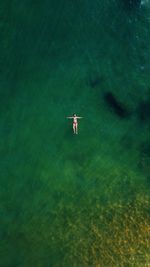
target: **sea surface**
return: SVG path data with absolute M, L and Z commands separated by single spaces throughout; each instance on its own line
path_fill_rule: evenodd
M 61 0 L 56 1 L 52 0 L 37 1 L 2 0 L 0 4 L 0 137 L 0 267 L 150 267 L 150 1 L 139 1 L 111 0 L 92 1 L 88 0 L 65 1 Z M 84 117 L 78 121 L 78 135 L 72 133 L 72 120 L 65 117 L 75 114 Z

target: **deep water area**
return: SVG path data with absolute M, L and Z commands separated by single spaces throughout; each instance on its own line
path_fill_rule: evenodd
M 0 6 L 0 124 L 0 267 L 148 267 L 150 263 L 150 47 L 150 1 L 98 0 L 79 0 L 73 1 L 55 0 L 34 1 L 2 0 Z M 78 135 L 72 133 L 72 120 L 65 118 L 74 114 L 84 117 L 79 120 L 79 130 Z

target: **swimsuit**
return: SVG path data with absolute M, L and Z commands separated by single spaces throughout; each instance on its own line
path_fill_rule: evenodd
M 77 127 L 77 123 L 78 124 L 76 120 L 74 120 L 73 123 L 74 127 Z
M 73 122 L 73 124 L 76 128 L 77 125 L 77 122 Z

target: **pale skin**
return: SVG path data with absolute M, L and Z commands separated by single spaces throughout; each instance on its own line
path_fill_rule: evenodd
M 73 132 L 74 134 L 78 134 L 78 119 L 84 118 L 82 117 L 76 116 L 76 114 L 72 115 L 74 116 L 68 117 L 66 118 L 71 119 L 73 119 Z

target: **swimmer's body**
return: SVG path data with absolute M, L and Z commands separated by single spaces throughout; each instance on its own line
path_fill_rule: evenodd
M 73 132 L 74 134 L 78 134 L 78 123 L 77 119 L 80 119 L 84 117 L 75 116 L 77 115 L 75 113 L 73 116 L 69 117 L 66 118 L 73 119 Z

